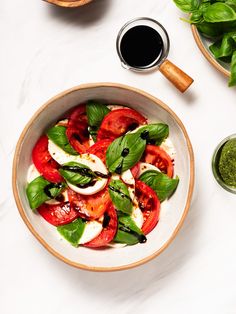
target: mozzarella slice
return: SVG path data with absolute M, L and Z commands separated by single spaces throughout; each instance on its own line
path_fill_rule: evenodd
M 172 158 L 170 159 L 174 159 L 176 155 L 176 152 L 174 146 L 172 142 L 169 138 L 168 138 L 164 140 L 160 146 L 162 148 L 166 151 L 166 153 Z
M 111 111 L 119 109 L 129 109 L 129 108 L 124 106 L 118 105 L 107 105 L 108 109 L 112 110 Z
M 100 158 L 92 154 L 71 155 L 63 151 L 63 150 L 50 140 L 49 139 L 48 148 L 49 152 L 53 159 L 57 161 L 60 164 L 64 164 L 70 162 L 77 162 L 87 166 L 93 171 L 98 171 L 104 174 L 107 174 L 108 172 L 106 167 Z M 85 195 L 92 195 L 100 191 L 105 187 L 107 183 L 107 179 L 105 178 L 99 178 L 93 186 L 89 186 L 86 188 L 79 188 L 79 187 L 68 182 L 67 183 L 70 188 L 74 191 L 80 194 Z
M 136 223 L 137 227 L 141 229 L 144 221 L 143 214 L 141 210 L 138 206 L 134 206 L 133 213 L 132 211 L 131 217 L 135 223 Z
M 91 135 L 89 135 L 89 145 L 90 147 L 94 145 L 95 143 Z
M 61 203 L 62 202 L 55 200 L 57 199 L 51 199 L 45 202 L 46 203 L 50 205 L 56 205 Z M 68 202 L 69 200 L 67 191 L 66 189 L 63 193 L 62 191 L 62 196 L 63 194 L 64 198 L 63 202 Z
M 56 125 L 58 126 L 62 126 L 67 127 L 68 125 L 68 119 L 65 119 L 58 121 Z
M 142 162 L 140 164 L 139 177 L 145 172 L 149 170 L 154 170 L 160 172 L 160 170 L 158 168 L 151 164 Z
M 79 244 L 83 244 L 88 242 L 92 240 L 98 236 L 101 232 L 103 228 L 102 225 L 103 224 L 96 221 L 90 221 L 88 222 L 87 222 L 83 233 L 79 241 Z
M 36 168 L 34 164 L 31 164 L 28 170 L 27 175 L 27 183 L 30 183 L 31 182 L 38 177 L 41 176 L 37 169 Z
M 125 183 L 128 185 L 134 185 L 135 183 L 135 181 L 131 171 L 129 170 L 124 171 L 121 175 L 121 178 L 124 182 Z
M 48 150 L 53 159 L 59 163 L 60 164 L 64 164 L 71 161 L 78 161 L 79 155 L 71 155 L 64 151 L 57 145 L 52 141 L 49 138 L 48 143 Z

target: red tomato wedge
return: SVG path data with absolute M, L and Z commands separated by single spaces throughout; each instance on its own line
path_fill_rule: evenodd
M 60 165 L 53 159 L 48 150 L 48 139 L 46 135 L 42 136 L 42 138 L 41 136 L 35 145 L 32 152 L 32 159 L 35 166 L 41 175 L 47 180 L 54 183 L 58 183 L 64 181 L 58 170 L 58 169 Z
M 44 204 L 40 206 L 37 210 L 40 215 L 49 223 L 55 226 L 58 226 L 67 224 L 79 217 L 79 213 L 71 206 L 69 202 L 61 202 L 63 203 L 53 205 L 44 203 Z
M 108 147 L 112 142 L 111 140 L 107 139 L 96 142 L 94 145 L 92 145 L 87 151 L 87 153 L 93 154 L 100 158 L 103 162 L 105 165 L 106 161 L 106 152 Z
M 98 142 L 100 140 L 108 139 L 113 140 L 124 134 L 128 131 L 134 129 L 140 125 L 146 124 L 147 122 L 146 118 L 136 111 L 132 109 L 116 109 L 118 110 L 114 110 L 107 114 L 103 120 L 101 125 L 98 131 L 97 138 Z
M 85 153 L 86 151 L 89 147 L 89 139 L 88 126 L 88 122 L 86 112 L 86 105 L 83 104 L 76 107 L 72 112 L 69 117 L 68 127 L 66 131 L 66 134 L 71 145 L 77 152 L 81 153 Z
M 142 211 L 144 219 L 144 222 L 142 228 L 143 233 L 146 235 L 152 231 L 158 223 L 160 210 L 160 202 L 154 190 L 141 181 L 137 180 L 135 184 L 135 194 L 138 200 L 139 206 Z
M 104 214 L 104 219 L 105 225 L 101 233 L 94 239 L 89 242 L 84 244 L 84 246 L 92 248 L 104 247 L 105 246 L 112 241 L 116 234 L 117 230 L 118 223 L 117 214 L 115 209 L 112 203 L 110 203 L 105 213 Z
M 173 176 L 174 169 L 172 161 L 170 157 L 161 147 L 153 145 L 147 145 L 144 153 L 143 158 L 144 161 L 153 165 L 157 167 L 162 172 L 166 174 L 170 177 L 174 177 Z
M 138 178 L 139 174 L 140 166 L 140 162 L 139 162 L 130 169 L 132 174 L 135 179 Z
M 111 202 L 107 186 L 106 188 L 99 192 L 90 196 L 82 195 L 75 192 L 69 189 L 68 192 L 69 201 L 72 207 L 78 212 L 79 212 L 79 216 L 86 219 L 91 220 L 97 219 L 103 215 L 109 205 L 110 201 Z

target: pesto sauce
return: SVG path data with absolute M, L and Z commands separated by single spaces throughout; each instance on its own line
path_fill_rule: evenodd
M 236 139 L 232 139 L 228 141 L 227 141 L 222 148 L 219 160 L 219 172 L 224 182 L 228 185 L 234 187 L 236 187 Z

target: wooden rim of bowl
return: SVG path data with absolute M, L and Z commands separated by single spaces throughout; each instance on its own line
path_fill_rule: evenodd
M 139 89 L 121 84 L 111 83 L 91 83 L 89 84 L 84 84 L 74 87 L 59 94 L 52 98 L 39 108 L 24 128 L 17 143 L 13 161 L 12 176 L 12 184 L 15 201 L 19 212 L 23 220 L 30 231 L 49 252 L 59 259 L 71 266 L 85 270 L 104 272 L 124 270 L 132 268 L 143 264 L 151 260 L 156 257 L 167 248 L 176 236 L 184 221 L 188 212 L 190 206 L 194 184 L 194 154 L 190 140 L 186 130 L 183 124 L 176 114 L 165 104 L 157 98 Z M 44 110 L 53 102 L 77 90 L 85 90 L 91 88 L 97 88 L 99 87 L 112 87 L 137 93 L 152 101 L 169 113 L 173 117 L 180 127 L 184 135 L 187 144 L 190 160 L 190 179 L 186 205 L 180 221 L 176 227 L 168 241 L 158 250 L 152 254 L 136 262 L 121 266 L 111 267 L 93 267 L 71 261 L 60 254 L 47 244 L 47 242 L 39 235 L 31 224 L 26 215 L 19 196 L 17 186 L 17 167 L 20 149 L 24 138 L 27 132 L 30 127 L 41 113 Z
M 192 33 L 196 43 L 198 47 L 207 60 L 219 71 L 223 74 L 228 77 L 230 76 L 230 71 L 227 70 L 219 63 L 217 61 L 211 54 L 204 45 L 202 41 L 199 33 L 196 26 L 195 25 L 191 25 Z
M 89 3 L 94 0 L 43 0 L 46 2 L 57 5 L 62 7 L 66 7 L 70 8 L 82 6 Z

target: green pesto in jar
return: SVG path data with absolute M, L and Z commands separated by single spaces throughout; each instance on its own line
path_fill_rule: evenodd
M 218 168 L 219 166 L 219 172 L 224 182 L 229 186 L 236 187 L 236 139 L 229 139 L 223 146 L 220 154 Z

